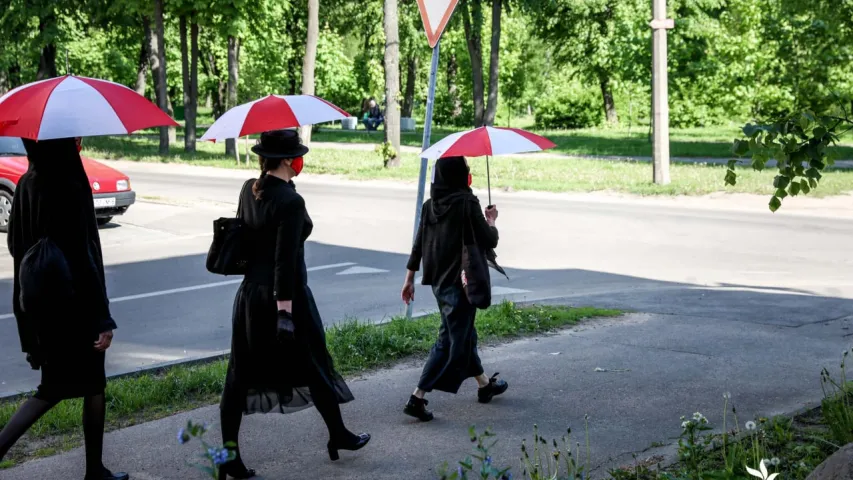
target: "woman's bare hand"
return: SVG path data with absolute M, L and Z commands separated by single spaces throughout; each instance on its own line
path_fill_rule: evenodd
M 277 301 L 277 309 L 280 311 L 285 311 L 291 314 L 293 313 L 292 310 L 292 301 Z
M 491 205 L 485 209 L 485 216 L 488 223 L 493 224 L 495 223 L 498 217 L 498 211 L 495 205 Z
M 401 297 L 404 303 L 408 305 L 414 300 L 415 296 L 415 286 L 413 281 L 407 280 L 404 284 L 403 289 L 402 287 Z
M 113 337 L 113 331 L 108 331 L 100 334 L 98 339 L 94 345 L 95 350 L 101 352 L 105 352 L 109 348 L 110 348 Z

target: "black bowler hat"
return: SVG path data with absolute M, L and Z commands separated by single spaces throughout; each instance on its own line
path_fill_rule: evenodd
M 294 130 L 285 129 L 281 130 L 270 131 L 262 133 L 261 138 L 259 143 L 252 147 L 252 151 L 256 154 L 262 157 L 272 159 L 289 159 L 301 157 L 309 152 L 309 148 L 302 144 L 299 134 Z

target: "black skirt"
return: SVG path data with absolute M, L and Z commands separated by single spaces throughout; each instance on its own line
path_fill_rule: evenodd
M 478 339 L 475 323 L 477 310 L 468 301 L 461 284 L 459 282 L 446 287 L 432 287 L 441 315 L 441 323 L 438 338 L 433 346 L 428 359 L 423 369 L 418 388 L 427 392 L 437 390 L 455 394 L 466 379 L 482 375 L 484 371 L 477 350 Z
M 61 400 L 99 395 L 105 391 L 106 384 L 105 365 L 105 353 L 96 351 L 93 347 L 99 336 L 81 331 L 77 325 L 63 326 L 62 322 L 54 322 L 50 327 L 50 332 L 42 332 L 40 336 L 45 356 L 45 362 L 41 367 L 41 382 L 35 395 L 42 400 L 56 402 Z
M 273 286 L 245 280 L 239 288 L 234 302 L 232 345 L 222 406 L 226 396 L 245 395 L 244 413 L 292 413 L 314 405 L 308 387 L 332 389 L 339 403 L 351 402 L 354 397 L 343 379 L 335 370 L 326 345 L 324 327 L 311 290 L 307 285 L 303 285 L 296 294 L 293 301 L 293 313 L 296 330 L 295 341 L 280 343 L 277 338 L 277 311 Z

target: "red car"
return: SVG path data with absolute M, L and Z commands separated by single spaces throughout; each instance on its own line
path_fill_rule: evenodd
M 92 189 L 96 214 L 99 225 L 104 225 L 110 222 L 114 216 L 124 214 L 135 201 L 135 193 L 131 189 L 129 177 L 114 169 L 88 158 L 82 157 L 83 163 Z M 15 188 L 20 178 L 28 169 L 28 161 L 23 143 L 19 138 L 7 137 L 0 137 L 0 232 L 7 231 Z

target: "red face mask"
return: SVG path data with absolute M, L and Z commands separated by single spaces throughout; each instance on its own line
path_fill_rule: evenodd
M 471 175 L 469 172 L 467 181 L 468 187 L 471 187 L 473 180 L 472 173 Z
M 290 166 L 294 171 L 296 177 L 299 175 L 303 169 L 304 165 L 304 161 L 303 157 L 298 157 L 294 159 L 293 160 Z

